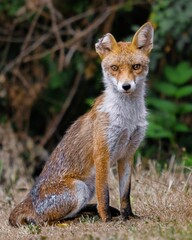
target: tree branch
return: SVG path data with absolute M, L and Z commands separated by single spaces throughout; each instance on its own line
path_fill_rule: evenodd
M 63 105 L 61 110 L 59 114 L 54 117 L 48 124 L 48 126 L 43 138 L 41 139 L 40 144 L 40 145 L 45 146 L 46 144 L 52 136 L 56 130 L 61 121 L 69 107 L 70 106 L 73 99 L 78 89 L 79 84 L 81 79 L 81 73 L 77 73 L 77 74 L 68 96 Z

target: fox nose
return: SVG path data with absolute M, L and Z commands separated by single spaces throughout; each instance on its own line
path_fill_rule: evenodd
M 127 83 L 126 83 L 122 85 L 122 88 L 126 91 L 130 89 L 131 88 L 131 84 Z

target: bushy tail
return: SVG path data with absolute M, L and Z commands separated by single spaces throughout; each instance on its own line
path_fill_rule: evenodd
M 29 224 L 31 223 L 36 224 L 36 221 L 35 212 L 33 208 L 32 201 L 30 196 L 28 196 L 28 197 L 14 208 L 10 215 L 9 220 L 10 225 L 12 225 L 14 227 L 18 227 L 22 225 Z

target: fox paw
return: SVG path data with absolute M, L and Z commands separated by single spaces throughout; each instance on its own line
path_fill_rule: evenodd
M 129 220 L 132 219 L 139 219 L 140 217 L 136 215 L 131 212 L 126 210 L 122 210 L 121 213 L 121 217 L 123 221 Z

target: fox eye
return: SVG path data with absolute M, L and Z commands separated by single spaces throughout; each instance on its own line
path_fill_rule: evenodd
M 132 66 L 133 70 L 137 70 L 141 68 L 141 65 L 139 64 L 135 64 L 133 65 Z
M 112 65 L 111 68 L 113 71 L 117 71 L 118 70 L 118 66 L 116 65 Z

